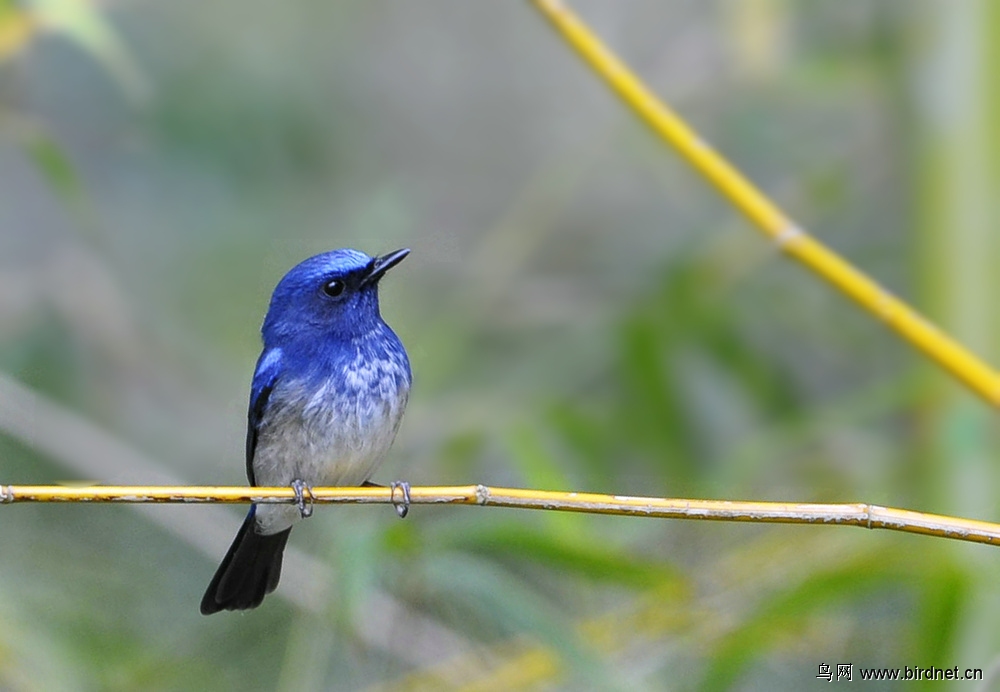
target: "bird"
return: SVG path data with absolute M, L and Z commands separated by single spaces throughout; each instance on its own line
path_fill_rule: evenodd
M 246 442 L 246 471 L 250 486 L 290 486 L 295 489 L 297 504 L 252 504 L 242 525 L 205 592 L 200 607 L 201 614 L 256 608 L 278 585 L 284 551 L 292 526 L 312 512 L 303 500 L 312 486 L 365 485 L 394 442 L 409 395 L 413 374 L 402 342 L 380 315 L 377 286 L 385 274 L 409 254 L 409 248 L 374 257 L 353 249 L 338 249 L 305 259 L 286 273 L 274 289 L 261 330 L 263 345 L 251 383 Z M 406 483 L 393 483 L 393 491 L 402 486 L 405 503 L 410 501 Z M 396 506 L 401 517 L 407 506 Z

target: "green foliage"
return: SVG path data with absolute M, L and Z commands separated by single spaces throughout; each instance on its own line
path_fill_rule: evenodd
M 979 406 L 943 390 L 944 379 L 852 305 L 754 240 L 672 155 L 654 146 L 520 4 L 294 3 L 247 9 L 240 3 L 111 7 L 80 1 L 48 1 L 0 7 L 5 137 L 17 146 L 0 164 L 4 234 L 0 234 L 0 368 L 187 482 L 241 482 L 245 395 L 267 293 L 287 266 L 309 253 L 346 245 L 378 252 L 407 244 L 415 252 L 383 288 L 383 311 L 411 351 L 416 387 L 400 437 L 377 481 L 404 478 L 414 484 L 481 483 L 658 496 L 875 502 L 993 518 L 992 429 Z M 196 604 L 219 555 L 205 547 L 219 527 L 192 506 L 170 532 L 129 507 L 0 507 L 0 689 L 415 689 L 458 677 L 474 689 L 497 689 L 511 667 L 538 689 L 802 689 L 821 663 L 984 666 L 996 633 L 991 549 L 956 550 L 930 539 L 821 527 L 746 526 L 462 507 L 415 507 L 404 523 L 387 507 L 323 507 L 293 535 L 292 549 L 312 554 L 320 569 L 289 560 L 282 588 L 253 614 L 200 617 Z M 712 140 L 836 249 L 904 296 L 927 294 L 942 318 L 989 325 L 994 292 L 976 275 L 912 273 L 910 257 L 956 250 L 964 206 L 942 194 L 921 195 L 910 168 L 943 160 L 941 139 L 924 159 L 907 86 L 922 68 L 913 30 L 934 32 L 925 10 L 875 0 L 858 3 L 631 3 L 609 12 L 621 23 L 614 42 Z M 39 454 L 0 418 L 0 482 L 44 482 L 87 475 L 67 458 Z M 312 612 L 292 606 L 304 579 L 321 580 Z M 916 249 L 912 225 L 957 218 Z M 464 644 L 458 651 L 413 623 L 427 622 Z M 104 482 L 133 471 L 101 458 Z M 39 41 L 30 15 L 44 18 L 56 39 Z M 386 598 L 409 616 L 379 621 Z M 755 44 L 762 20 L 779 40 Z M 973 661 L 960 646 L 983 641 Z M 431 649 L 422 666 L 405 654 Z

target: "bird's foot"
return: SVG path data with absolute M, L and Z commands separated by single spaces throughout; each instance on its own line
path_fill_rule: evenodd
M 403 481 L 395 481 L 389 484 L 391 491 L 391 497 L 392 503 L 400 519 L 407 517 L 409 507 L 411 502 L 410 493 L 410 483 Z M 396 501 L 396 490 L 400 490 L 402 494 L 402 501 Z
M 291 483 L 291 487 L 295 493 L 296 505 L 300 512 L 300 514 L 303 519 L 311 516 L 314 508 L 314 499 L 311 488 L 309 485 L 300 479 L 296 479 Z M 307 503 L 305 497 L 308 496 L 308 505 Z

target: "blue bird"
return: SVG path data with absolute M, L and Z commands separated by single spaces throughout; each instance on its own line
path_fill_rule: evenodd
M 208 587 L 200 606 L 202 614 L 254 608 L 278 585 L 284 549 L 292 526 L 312 510 L 303 503 L 303 491 L 312 486 L 358 485 L 366 483 L 394 441 L 409 394 L 411 374 L 408 358 L 400 340 L 380 316 L 377 291 L 380 278 L 409 254 L 408 248 L 374 258 L 353 249 L 339 249 L 309 258 L 291 269 L 276 286 L 262 327 L 263 347 L 252 381 L 248 415 L 246 461 L 249 484 L 257 486 L 293 486 L 299 504 L 254 504 Z M 408 488 L 403 484 L 404 498 L 408 500 Z M 403 517 L 406 507 L 397 507 Z

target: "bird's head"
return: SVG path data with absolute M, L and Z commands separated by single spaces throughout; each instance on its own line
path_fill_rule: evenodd
M 387 271 L 409 255 L 409 249 L 401 249 L 376 258 L 352 249 L 339 249 L 309 258 L 292 268 L 278 283 L 272 295 L 269 309 L 262 328 L 265 341 L 290 339 L 295 337 L 332 336 L 350 338 L 365 335 L 381 323 L 377 291 L 378 282 Z

